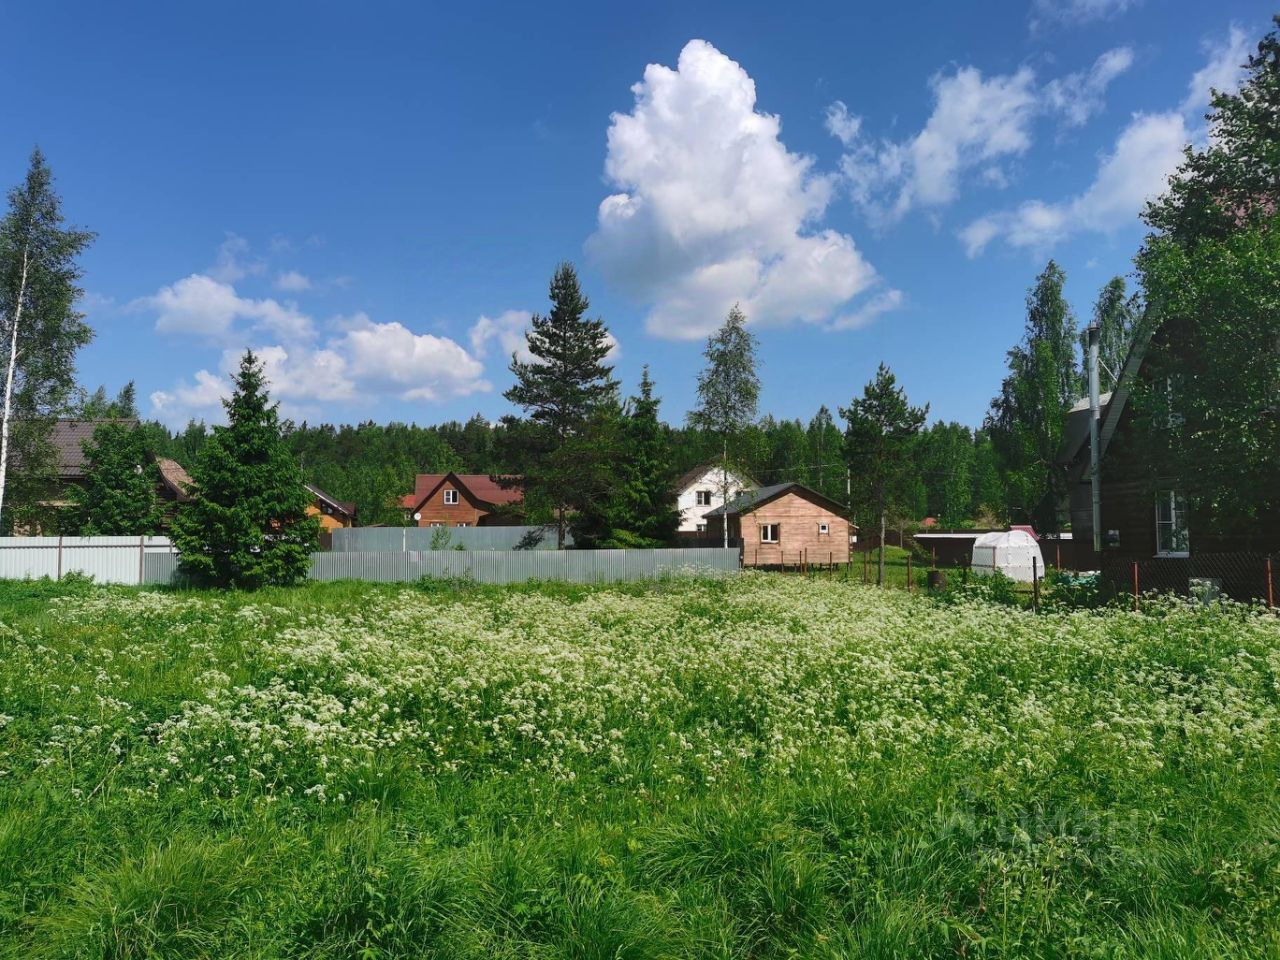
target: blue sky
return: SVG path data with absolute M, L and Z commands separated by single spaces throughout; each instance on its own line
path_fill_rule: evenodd
M 1143 232 L 1136 213 L 1176 161 L 1180 143 L 1202 137 L 1207 86 L 1236 83 L 1236 64 L 1269 26 L 1269 5 L 1251 0 L 1024 0 L 968 4 L 938 3 L 784 5 L 762 3 L 536 4 L 2 3 L 6 34 L 0 183 L 17 183 L 34 143 L 48 154 L 69 218 L 99 233 L 85 263 L 86 312 L 97 336 L 80 360 L 85 385 L 137 383 L 144 413 L 178 425 L 191 416 L 216 420 L 229 366 L 246 345 L 262 350 L 285 414 L 314 421 L 405 420 L 422 423 L 506 412 L 507 361 L 529 312 L 546 309 L 546 283 L 559 260 L 576 262 L 587 294 L 618 340 L 617 372 L 628 390 L 649 362 L 669 420 L 680 420 L 692 402 L 703 339 L 735 299 L 744 303 L 762 343 L 762 412 L 807 418 L 821 405 L 846 405 L 884 360 L 933 415 L 978 424 L 1002 377 L 1005 352 L 1022 334 L 1025 291 L 1050 255 L 1066 267 L 1069 296 L 1082 320 L 1106 279 L 1127 271 Z

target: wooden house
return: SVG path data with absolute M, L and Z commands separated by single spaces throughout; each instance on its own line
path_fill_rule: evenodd
M 805 564 L 820 565 L 846 563 L 849 559 L 852 528 L 842 505 L 799 483 L 790 482 L 763 487 L 746 493 L 707 514 L 708 534 L 711 538 L 722 536 L 726 522 L 731 542 L 741 543 L 744 567 L 781 567 Z
M 338 528 L 347 528 L 354 525 L 356 510 L 355 503 L 346 501 L 338 501 L 313 484 L 305 484 L 306 489 L 312 496 L 312 501 L 306 509 L 306 515 L 318 517 L 322 532 L 329 532 Z
M 400 502 L 412 523 L 420 527 L 452 527 L 518 525 L 522 523 L 523 490 L 516 478 L 497 478 L 484 475 L 449 473 L 416 476 L 414 491 L 401 497 Z
M 1160 327 L 1142 329 L 1132 346 L 1111 393 L 1099 397 L 1101 554 L 1094 551 L 1089 429 L 1091 414 L 1086 400 L 1071 409 L 1058 465 L 1066 471 L 1075 565 L 1080 569 L 1100 569 L 1117 582 L 1128 584 L 1133 565 L 1138 563 L 1142 589 L 1186 591 L 1190 579 L 1202 578 L 1216 581 L 1224 591 L 1243 599 L 1257 595 L 1263 583 L 1261 562 L 1250 558 L 1280 551 L 1280 517 L 1271 515 L 1248 527 L 1226 530 L 1211 522 L 1177 484 L 1171 463 L 1151 462 L 1161 456 L 1140 443 L 1132 395 L 1151 376 L 1155 352 L 1192 349 L 1175 331 Z

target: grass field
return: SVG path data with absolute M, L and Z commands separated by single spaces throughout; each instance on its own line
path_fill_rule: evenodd
M 514 589 L 337 584 L 227 596 L 33 584 L 0 585 L 0 957 L 670 958 L 697 957 L 1276 957 L 1280 951 L 1280 623 L 1262 614 L 1155 603 L 1142 615 L 1120 610 L 1039 615 L 971 600 L 948 604 L 831 579 L 751 575 L 715 581 Z

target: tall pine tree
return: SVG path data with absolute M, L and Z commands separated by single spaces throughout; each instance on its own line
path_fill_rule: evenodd
M 229 424 L 216 427 L 201 446 L 192 474 L 197 496 L 180 510 L 173 524 L 172 539 L 179 551 L 181 569 L 198 582 L 224 587 L 252 589 L 267 585 L 289 585 L 304 578 L 318 537 L 318 521 L 305 513 L 311 499 L 304 487 L 299 465 L 282 440 L 276 405 L 270 403 L 261 362 L 247 350 L 234 379 L 234 392 L 224 402 Z
M 557 548 L 563 549 L 570 518 L 577 514 L 585 516 L 598 508 L 607 490 L 609 450 L 601 435 L 593 436 L 592 424 L 600 424 L 605 406 L 617 403 L 617 384 L 612 375 L 612 366 L 605 361 L 613 343 L 602 320 L 585 317 L 590 303 L 581 290 L 574 266 L 564 262 L 555 272 L 550 285 L 551 312 L 533 316 L 527 340 L 531 361 L 521 361 L 513 354 L 510 368 L 517 381 L 503 396 L 524 410 L 533 429 L 533 446 L 527 452 L 523 482 L 526 499 L 532 504 L 544 504 L 551 510 L 557 530 Z
M 928 406 L 914 407 L 909 404 L 905 390 L 897 385 L 896 379 L 887 366 L 881 362 L 874 380 L 865 386 L 862 397 L 853 399 L 848 408 L 840 408 L 840 415 L 846 420 L 845 455 L 855 481 L 855 496 L 864 516 L 869 514 L 879 520 L 880 544 L 877 584 L 884 584 L 884 535 L 888 514 L 901 506 L 906 489 L 905 480 L 912 474 L 913 454 L 917 437 L 927 417 Z

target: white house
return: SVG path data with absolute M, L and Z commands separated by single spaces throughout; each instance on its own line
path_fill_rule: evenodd
M 722 468 L 714 461 L 697 466 L 678 479 L 676 487 L 677 503 L 681 519 L 678 529 L 681 533 L 706 533 L 705 513 L 724 505 L 723 490 L 724 478 Z M 743 492 L 754 489 L 756 485 L 750 478 L 731 468 L 728 473 L 729 487 L 729 497 L 731 501 Z

